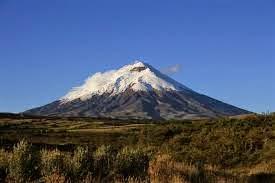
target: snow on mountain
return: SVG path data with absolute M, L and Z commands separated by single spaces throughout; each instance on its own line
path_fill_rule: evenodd
M 77 87 L 72 90 L 66 95 L 59 100 L 50 103 L 43 106 L 25 111 L 23 114 L 43 116 L 81 117 L 96 117 L 124 119 L 194 119 L 204 117 L 214 117 L 240 115 L 250 113 L 247 111 L 196 92 L 186 87 L 157 70 L 148 64 L 139 61 L 116 70 L 109 71 L 102 73 L 97 73 L 87 79 L 82 86 Z
M 90 98 L 95 95 L 100 95 L 108 93 L 112 96 L 116 95 L 125 91 L 128 89 L 132 89 L 134 91 L 149 91 L 156 90 L 161 91 L 166 90 L 179 91 L 188 89 L 188 88 L 156 70 L 151 65 L 144 63 L 140 61 L 137 61 L 133 64 L 127 65 L 117 70 L 113 70 L 102 73 L 100 72 L 97 73 L 88 78 L 82 86 L 76 87 L 71 90 L 68 94 L 61 98 L 62 103 L 66 103 L 72 101 L 76 99 L 86 100 Z

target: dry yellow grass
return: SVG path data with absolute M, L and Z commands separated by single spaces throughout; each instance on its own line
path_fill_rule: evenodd
M 95 128 L 91 128 L 87 127 L 86 129 L 76 129 L 68 130 L 68 132 L 98 132 L 98 133 L 101 132 L 109 132 L 113 133 L 118 132 L 122 132 L 127 131 L 133 129 L 137 129 L 141 127 L 143 127 L 146 125 L 144 124 L 133 124 L 129 125 L 113 126 L 104 126 Z
M 272 160 L 268 162 L 264 162 L 257 165 L 251 169 L 249 171 L 248 175 L 254 175 L 262 173 L 273 174 L 275 174 L 275 159 L 273 160 Z
M 188 182 L 184 179 L 189 175 L 194 174 L 197 170 L 195 166 L 177 162 L 173 161 L 171 157 L 168 155 L 158 155 L 155 160 L 154 160 L 150 162 L 149 170 L 150 181 L 153 183 L 170 183 L 171 181 L 174 183 L 183 183 Z
M 47 176 L 44 178 L 45 183 L 65 183 L 67 182 L 65 176 L 61 175 L 57 173 L 54 173 L 54 174 Z

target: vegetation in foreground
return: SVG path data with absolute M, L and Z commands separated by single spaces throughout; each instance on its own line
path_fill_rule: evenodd
M 146 182 L 159 183 L 201 182 L 275 182 L 275 115 L 259 115 L 236 119 L 230 119 L 208 120 L 192 122 L 186 121 L 181 122 L 151 123 L 130 125 L 126 124 L 117 125 L 121 127 L 116 133 L 115 137 L 110 135 L 104 137 L 104 144 L 92 144 L 88 141 L 79 142 L 68 148 L 38 146 L 32 143 L 32 139 L 28 138 L 38 127 L 30 128 L 30 123 L 23 123 L 19 125 L 15 122 L 17 129 L 28 130 L 28 133 L 17 133 L 26 135 L 26 140 L 22 140 L 10 148 L 4 145 L 0 152 L 0 182 L 125 182 Z M 66 132 L 62 129 L 63 134 L 83 133 L 89 140 L 89 136 L 101 138 L 100 133 L 108 134 L 110 129 L 116 128 L 109 124 L 104 126 L 103 131 L 95 131 L 102 128 L 98 123 L 86 122 L 85 132 L 81 132 L 82 128 L 67 128 Z M 8 137 L 5 132 L 13 128 L 11 123 L 4 123 L 0 126 L 2 141 Z M 111 138 L 123 138 L 122 142 L 116 140 L 114 145 Z M 91 131 L 86 125 L 99 125 Z M 42 139 L 41 135 L 35 138 Z

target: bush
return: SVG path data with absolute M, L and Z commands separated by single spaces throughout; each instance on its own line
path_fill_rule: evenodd
M 58 150 L 51 150 L 33 151 L 30 144 L 23 140 L 15 146 L 12 152 L 0 150 L 0 182 L 100 182 L 150 182 L 154 183 L 183 182 L 240 182 L 251 181 L 274 182 L 274 173 L 275 128 L 275 115 L 255 115 L 240 119 L 226 118 L 217 120 L 205 120 L 193 122 L 170 122 L 158 124 L 146 125 L 139 130 L 135 129 L 128 130 L 127 133 L 114 133 L 114 135 L 107 134 L 105 140 L 115 140 L 112 147 L 103 145 L 98 148 L 95 152 L 89 151 L 88 147 L 78 147 L 72 152 L 66 146 L 62 152 Z M 136 144 L 138 138 L 138 147 L 145 147 L 150 149 L 126 147 L 118 152 L 112 148 L 121 148 L 126 144 Z M 151 159 L 151 151 L 157 156 L 149 163 L 149 159 Z M 124 135 L 128 133 L 132 135 Z M 81 139 L 77 142 L 81 143 Z
M 47 175 L 49 176 L 44 177 L 45 183 L 66 183 L 66 178 L 65 176 L 60 174 L 56 172 L 51 175 Z
M 124 177 L 141 177 L 145 178 L 147 176 L 147 172 L 149 165 L 149 158 L 146 152 L 143 150 L 139 148 L 135 148 L 125 147 L 117 154 L 115 172 L 116 170 L 116 173 L 123 176 Z
M 8 172 L 9 160 L 9 153 L 5 151 L 2 148 L 0 151 L 0 182 L 4 182 L 6 178 Z
M 108 176 L 113 168 L 113 166 L 115 158 L 115 151 L 109 146 L 101 145 L 96 151 L 93 156 L 94 161 L 93 166 L 93 168 L 94 176 L 99 177 L 104 177 Z
M 39 175 L 39 163 L 40 159 L 38 154 L 32 151 L 31 147 L 32 146 L 26 142 L 28 141 L 22 140 L 15 147 L 14 145 L 13 153 L 10 160 L 9 165 L 9 170 L 10 178 L 17 182 L 24 182 L 32 180 L 38 177 Z
M 57 150 L 50 151 L 46 150 L 42 150 L 41 155 L 41 173 L 43 177 L 48 177 L 54 175 L 67 176 L 72 175 L 72 171 L 70 167 L 70 158 L 63 153 L 56 149 Z
M 182 162 L 178 162 L 174 161 L 172 157 L 170 155 L 164 154 L 159 154 L 151 161 L 150 162 L 149 173 L 150 179 L 152 183 L 159 183 L 180 182 L 187 182 L 188 179 L 191 183 L 195 179 L 198 174 L 198 170 L 194 165 L 188 164 Z
M 79 148 L 78 146 L 74 152 L 71 163 L 71 167 L 73 172 L 74 179 L 75 177 L 77 179 L 82 178 L 87 175 L 92 168 L 92 158 L 89 154 L 88 148 L 87 147 L 83 147 L 79 146 Z

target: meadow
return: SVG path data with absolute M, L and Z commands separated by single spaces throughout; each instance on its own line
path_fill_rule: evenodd
M 253 183 L 260 182 L 275 182 L 275 114 L 252 115 L 243 117 L 212 119 L 203 119 L 191 121 L 180 121 L 120 120 L 110 119 L 74 118 L 35 117 L 5 114 L 0 116 L 0 182 L 45 182 L 49 183 L 66 182 L 127 182 L 136 183 L 141 182 L 166 183 L 243 182 Z

